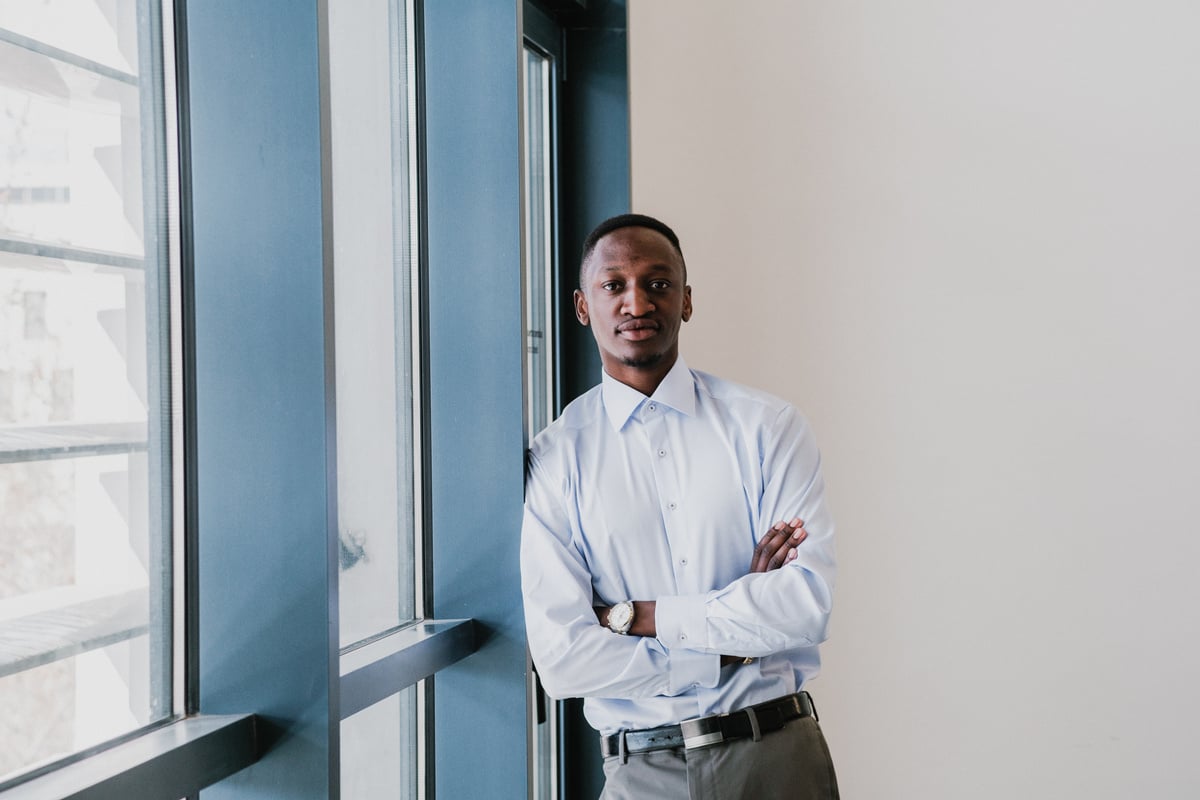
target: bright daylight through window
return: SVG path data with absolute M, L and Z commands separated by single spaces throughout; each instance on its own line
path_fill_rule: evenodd
M 328 56 L 336 382 L 339 640 L 344 651 L 409 623 L 422 616 L 419 481 L 420 360 L 415 351 L 418 342 L 415 147 L 415 63 L 411 4 L 401 0 L 343 0 L 328 3 Z M 420 780 L 419 690 L 412 685 L 343 720 L 340 733 L 342 798 L 415 797 Z
M 0 782 L 173 714 L 176 707 L 173 677 L 173 452 L 172 335 L 167 144 L 160 9 L 150 0 L 33 0 L 0 3 Z

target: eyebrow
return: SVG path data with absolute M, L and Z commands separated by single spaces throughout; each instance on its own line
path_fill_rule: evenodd
M 669 272 L 673 271 L 672 265 L 661 262 L 650 265 L 649 269 L 661 272 Z M 607 266 L 599 266 L 596 272 L 619 272 L 624 271 L 625 267 L 618 265 L 609 265 Z

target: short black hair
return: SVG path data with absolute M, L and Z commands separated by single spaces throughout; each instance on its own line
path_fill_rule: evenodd
M 666 238 L 679 255 L 683 269 L 683 277 L 686 284 L 687 274 L 686 264 L 678 237 L 670 227 L 656 218 L 644 214 L 627 213 L 611 217 L 598 224 L 585 239 L 582 250 L 579 272 L 579 285 L 583 286 L 585 265 L 601 238 L 612 232 L 623 228 L 636 227 L 646 228 L 658 232 Z

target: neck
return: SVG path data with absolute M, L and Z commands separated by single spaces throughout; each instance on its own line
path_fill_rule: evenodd
M 677 352 L 672 352 L 653 365 L 642 367 L 619 363 L 614 364 L 604 363 L 603 367 L 606 373 L 614 379 L 634 389 L 647 396 L 651 396 L 674 366 L 678 357 Z

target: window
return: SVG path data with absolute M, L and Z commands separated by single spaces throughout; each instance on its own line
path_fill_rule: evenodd
M 92 797 L 123 795 L 119 783 L 156 796 L 240 797 L 273 792 L 291 797 L 514 796 L 526 788 L 526 678 L 516 561 L 523 435 L 523 330 L 543 330 L 522 318 L 518 8 L 479 0 L 461 6 L 400 0 L 339 0 L 299 9 L 259 3 L 165 3 L 178 17 L 160 20 L 159 0 L 39 0 L 0 5 L 0 670 L 0 773 L 0 796 L 60 795 L 65 781 Z M 556 248 L 560 233 L 543 208 L 527 240 Z M 178 247 L 171 231 L 177 169 L 182 221 Z M 621 176 L 626 163 L 594 162 L 601 177 Z M 179 114 L 179 164 L 169 159 Z M 542 402 L 559 394 L 548 371 Z
M 169 239 L 167 142 L 160 11 L 155 2 L 59 1 L 0 5 L 0 242 L 0 709 L 0 782 L 172 715 L 178 707 L 173 652 L 175 442 L 173 328 L 176 321 Z
M 526 41 L 523 50 L 523 128 L 524 310 L 526 324 L 525 405 L 526 439 L 530 442 L 556 416 L 555 379 L 557 372 L 554 350 L 555 334 L 551 323 L 555 319 L 554 196 L 554 128 L 553 93 L 554 59 Z M 559 796 L 559 705 L 546 696 L 536 678 L 531 662 L 528 671 L 530 677 L 531 761 L 530 777 L 531 795 L 536 800 L 550 800 Z
M 548 424 L 555 416 L 554 355 L 554 336 L 550 326 L 554 316 L 553 300 L 555 285 L 554 280 L 553 151 L 552 92 L 553 60 L 526 43 L 524 50 L 524 176 L 525 296 L 525 312 L 527 323 L 527 410 L 526 429 L 530 440 Z
M 415 238 L 412 195 L 416 184 L 409 177 L 412 147 L 410 97 L 406 87 L 413 69 L 408 55 L 406 5 L 402 0 L 368 0 L 353 4 L 329 4 L 329 47 L 333 238 L 334 341 L 336 373 L 340 642 L 343 648 L 412 620 L 419 615 L 416 549 L 416 436 L 414 432 L 416 389 L 414 307 Z
M 329 93 L 336 403 L 340 645 L 344 652 L 423 616 L 419 514 L 419 369 L 414 344 L 419 341 L 416 281 L 414 95 L 415 76 L 410 5 L 402 0 L 370 0 L 328 5 Z M 343 797 L 417 796 L 420 774 L 418 720 L 421 691 L 411 686 L 343 719 L 341 726 L 341 777 Z

